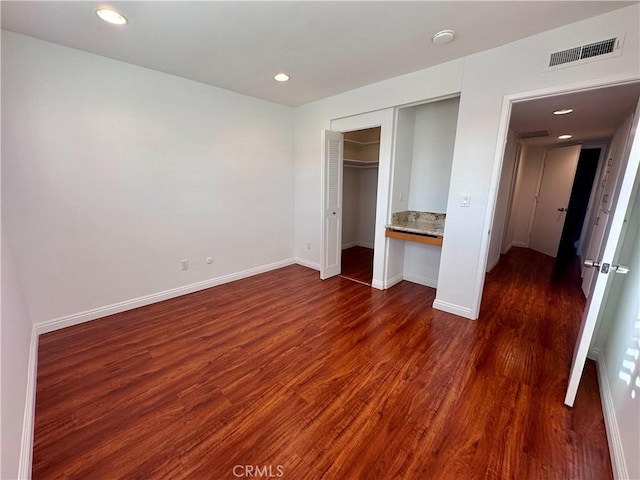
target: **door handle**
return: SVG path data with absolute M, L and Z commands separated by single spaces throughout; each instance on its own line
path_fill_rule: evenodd
M 595 268 L 599 271 L 602 265 L 602 273 L 607 273 L 610 271 L 621 274 L 625 275 L 630 272 L 630 267 L 623 265 L 613 265 L 609 266 L 609 264 L 605 263 L 601 265 L 601 264 L 595 261 L 587 259 L 583 263 L 585 267 L 591 268 Z
M 594 268 L 597 270 L 601 269 L 600 268 L 600 263 L 597 262 L 592 260 L 586 259 L 588 260 L 584 260 L 583 265 L 588 268 Z
M 557 210 L 560 212 L 568 212 L 568 208 L 558 208 Z

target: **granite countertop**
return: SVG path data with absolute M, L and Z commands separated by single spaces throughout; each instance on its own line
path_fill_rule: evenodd
M 393 230 L 432 236 L 442 238 L 443 235 L 446 213 L 441 213 L 414 211 L 405 211 L 401 212 L 392 213 L 391 223 L 385 227 Z

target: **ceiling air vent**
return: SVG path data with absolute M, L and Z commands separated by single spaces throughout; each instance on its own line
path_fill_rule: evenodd
M 606 55 L 621 53 L 621 43 L 619 37 L 613 37 L 608 39 L 596 42 L 590 43 L 556 52 L 550 54 L 548 66 L 549 68 L 589 59 L 596 59 L 593 57 L 600 57 Z
M 536 131 L 515 132 L 516 137 L 520 139 L 526 139 L 537 138 L 547 137 L 551 136 L 549 130 L 540 130 Z

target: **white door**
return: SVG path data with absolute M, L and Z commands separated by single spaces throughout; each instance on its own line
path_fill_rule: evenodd
M 598 212 L 589 243 L 585 258 L 590 259 L 597 258 L 602 250 L 612 202 L 615 198 L 615 194 L 622 172 L 620 168 L 624 159 L 628 158 L 633 133 L 637 129 L 640 112 L 640 102 L 637 103 L 634 115 L 627 120 L 620 128 L 621 134 L 614 137 L 608 156 L 609 157 L 603 171 L 596 196 Z M 585 296 L 589 296 L 596 270 L 590 269 L 583 269 L 582 289 Z
M 603 315 L 605 305 L 614 275 L 622 273 L 618 263 L 628 223 L 628 217 L 631 213 L 634 198 L 637 193 L 640 180 L 638 174 L 640 159 L 640 135 L 633 130 L 631 139 L 633 143 L 623 174 L 618 199 L 611 214 L 602 257 L 598 259 L 586 259 L 595 261 L 599 265 L 592 293 L 588 300 L 574 353 L 565 400 L 566 405 L 573 406 L 589 348 L 598 319 Z M 630 268 L 639 268 L 636 264 Z
M 321 279 L 325 279 L 341 274 L 342 215 L 343 155 L 344 141 L 341 133 L 324 130 L 322 134 L 322 156 L 323 160 L 322 185 L 323 204 L 322 221 L 322 240 Z
M 565 219 L 581 148 L 580 145 L 555 148 L 547 150 L 543 166 L 542 178 L 537 198 L 537 204 L 528 247 L 555 258 L 556 257 Z
M 584 257 L 584 259 L 591 259 L 598 258 L 604 239 L 604 238 L 611 214 L 605 210 L 599 209 L 593 228 L 592 239 L 590 243 L 589 248 Z M 589 297 L 592 286 L 593 280 L 596 276 L 597 270 L 592 268 L 585 268 L 583 273 L 582 288 L 585 297 Z

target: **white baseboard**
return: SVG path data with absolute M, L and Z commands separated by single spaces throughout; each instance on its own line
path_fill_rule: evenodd
M 34 326 L 31 334 L 27 380 L 25 399 L 25 404 L 23 420 L 21 446 L 20 456 L 18 468 L 18 479 L 30 479 L 32 471 L 32 460 L 36 394 L 37 365 L 38 359 L 38 332 Z
M 606 430 L 614 477 L 616 480 L 628 479 L 629 477 L 625 456 L 615 411 L 613 397 L 608 379 L 606 366 L 604 356 L 600 350 L 594 350 L 593 353 L 596 361 L 601 402 L 603 411 Z
M 356 241 L 352 241 L 352 242 L 343 243 L 341 247 L 342 251 L 343 250 L 357 246 L 357 242 Z
M 500 260 L 500 255 L 497 259 L 488 264 L 486 269 L 486 273 L 488 273 L 498 264 Z
M 436 299 L 433 304 L 433 308 L 439 310 L 466 318 L 472 320 L 477 320 L 473 316 L 470 308 L 464 307 L 459 306 L 451 303 Z
M 110 315 L 202 290 L 287 266 L 297 263 L 319 270 L 319 265 L 299 259 L 288 259 L 235 273 L 157 293 L 82 312 L 37 323 L 33 326 L 30 346 L 27 385 L 18 475 L 19 479 L 31 479 L 36 387 L 38 351 L 38 341 L 39 335 L 82 323 Z
M 287 259 L 282 261 L 276 262 L 231 274 L 160 292 L 102 307 L 41 322 L 35 324 L 36 332 L 40 334 L 51 332 L 60 329 L 140 307 L 220 285 L 294 264 L 294 259 Z
M 386 289 L 390 288 L 404 280 L 402 273 L 399 274 L 387 280 L 384 285 L 385 289 Z
M 433 288 L 437 288 L 437 279 L 430 278 L 414 275 L 408 274 L 410 275 L 403 275 L 403 279 L 408 281 L 414 283 Z
M 299 257 L 294 258 L 294 263 L 315 270 L 320 271 L 320 264 L 318 263 L 309 261 Z
M 374 279 L 372 281 L 371 286 L 379 290 L 384 290 L 390 288 L 399 283 L 403 280 L 403 276 L 401 273 L 385 281 L 382 281 Z
M 507 245 L 507 247 L 502 249 L 500 253 L 503 255 L 508 253 L 512 247 L 528 248 L 530 244 L 523 242 L 513 241 Z

